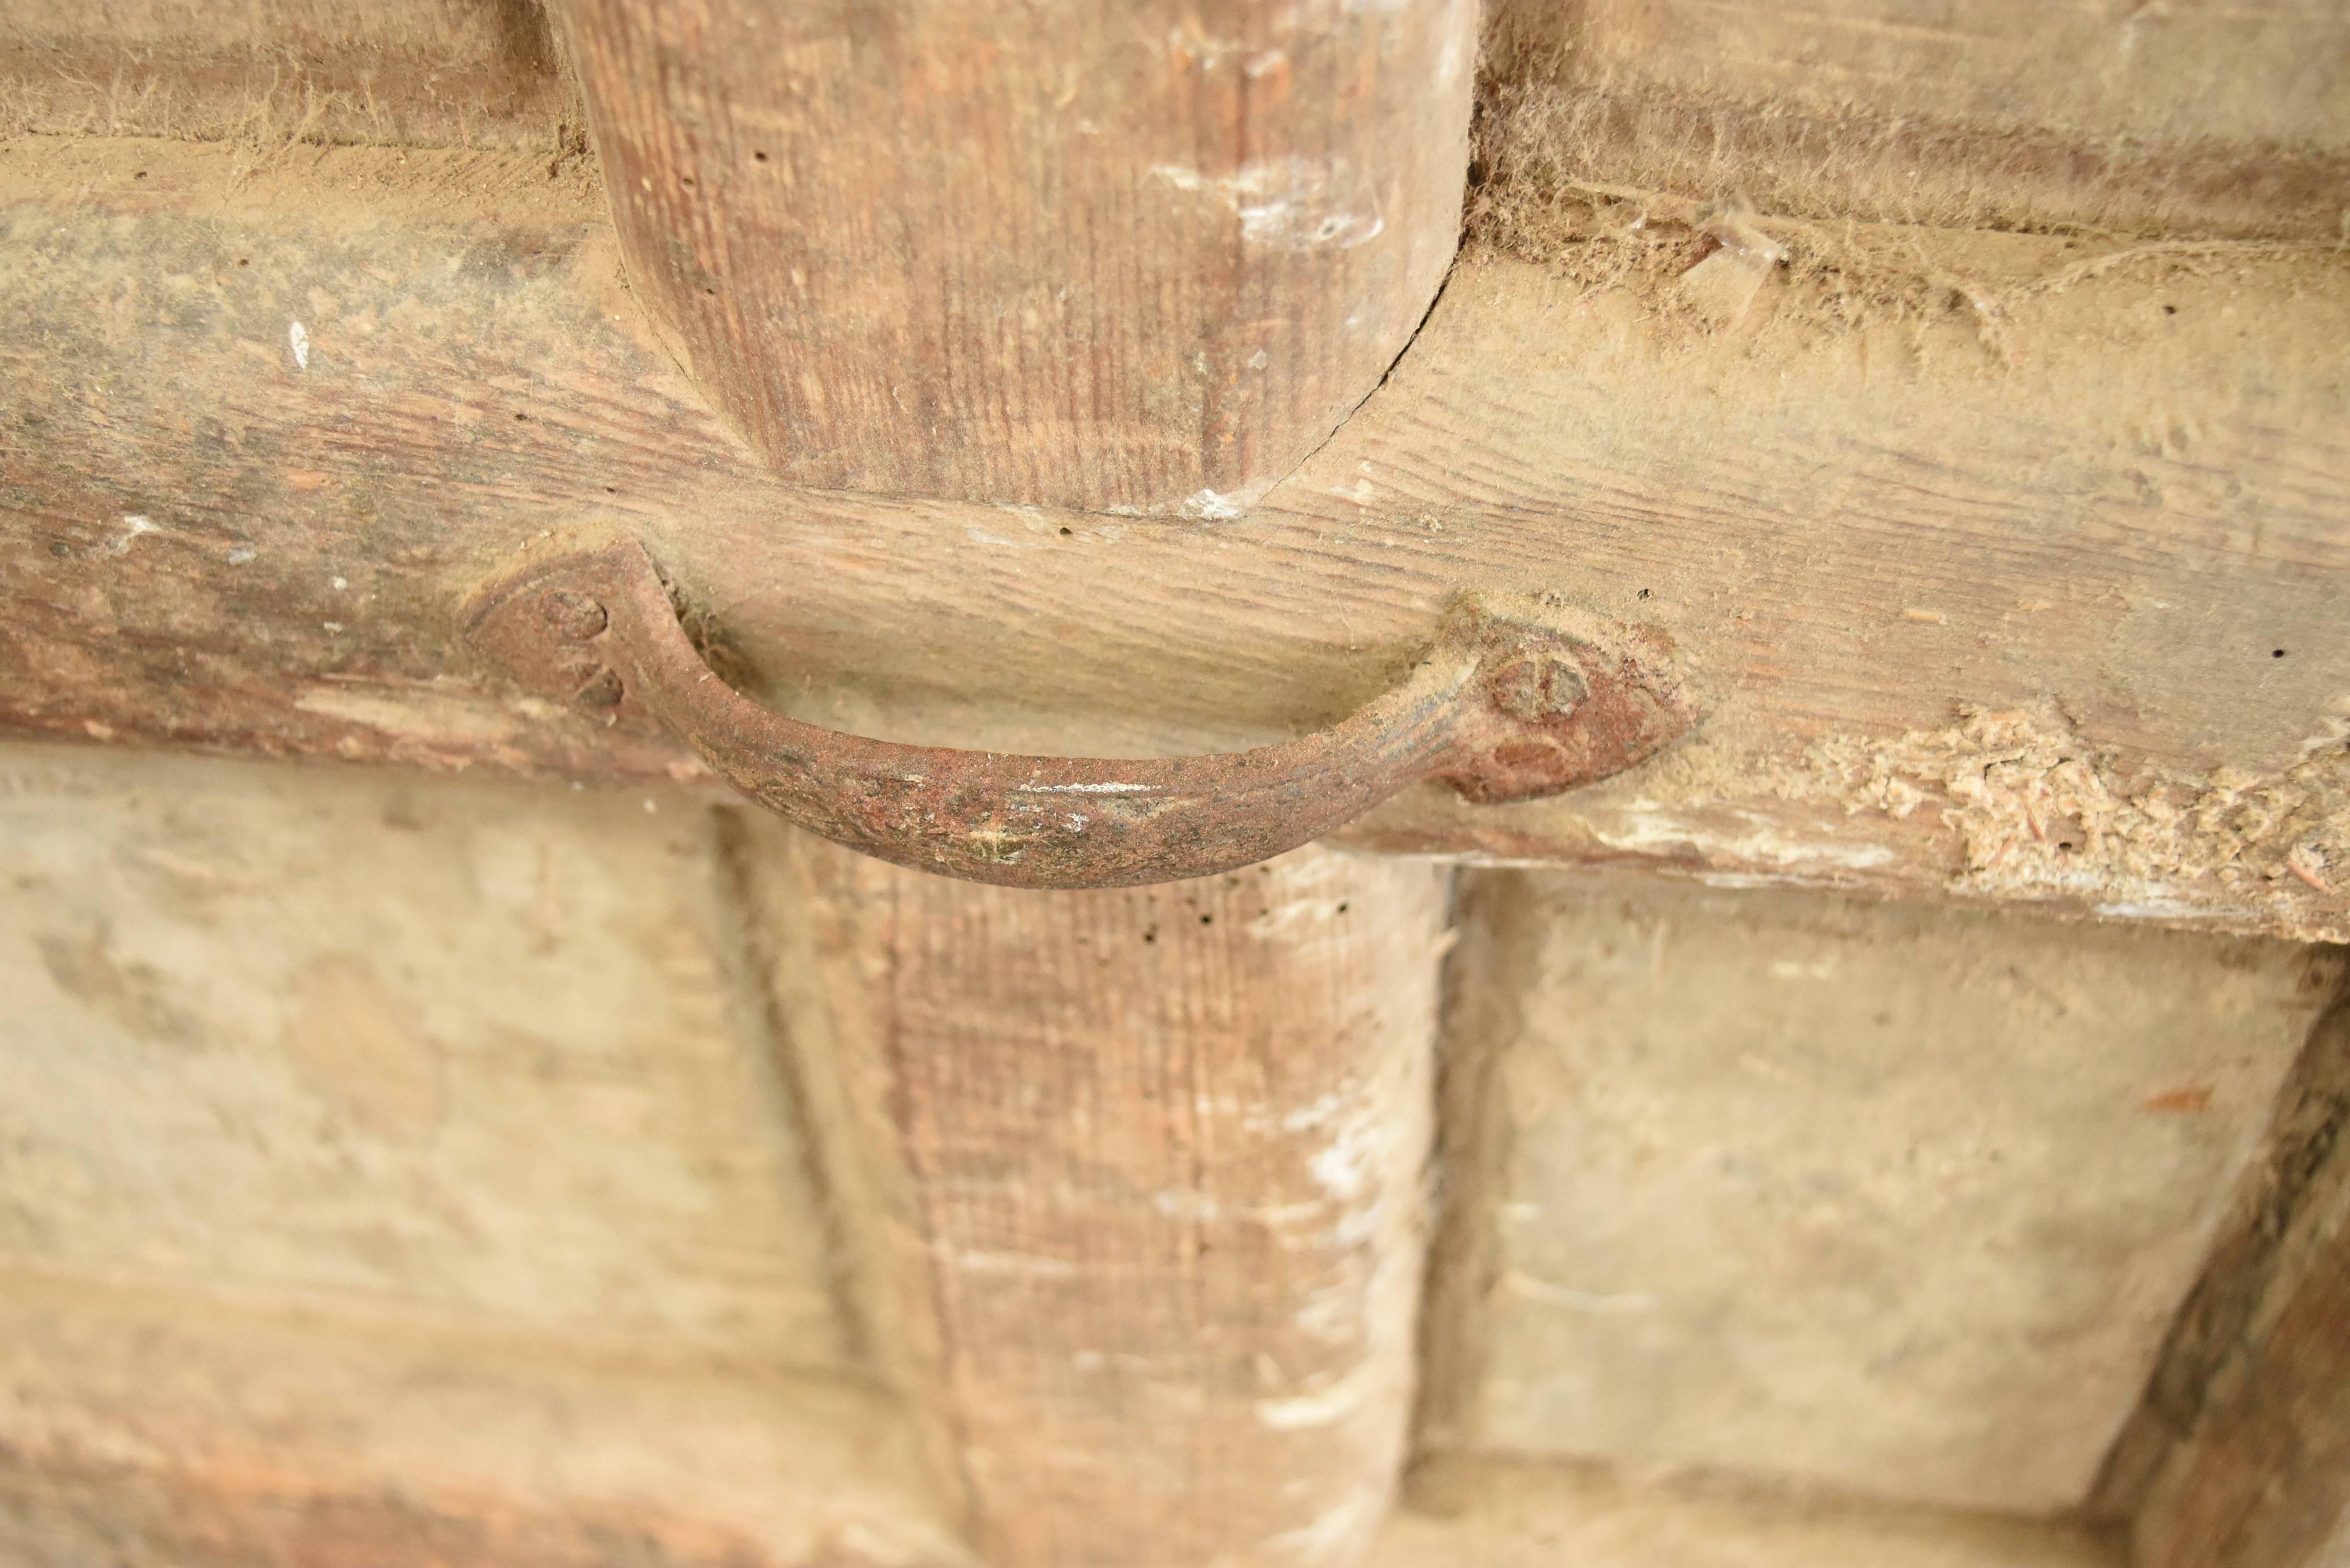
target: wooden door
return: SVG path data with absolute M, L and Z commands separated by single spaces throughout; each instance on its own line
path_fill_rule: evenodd
M 1747 6 L 1605 3 L 1067 6 L 407 0 L 356 16 L 291 2 L 61 11 L 0 0 L 5 802 L 0 1160 L 0 1540 L 30 1562 L 1129 1564 L 1618 1562 L 2317 1564 L 2342 1549 L 2345 1455 L 2340 988 L 2350 881 L 2342 227 L 2350 58 L 2330 7 Z

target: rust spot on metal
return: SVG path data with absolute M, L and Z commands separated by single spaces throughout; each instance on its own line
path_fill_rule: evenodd
M 1428 778 L 1443 778 L 1469 801 L 1494 804 L 1548 795 L 1620 773 L 1687 731 L 1694 717 L 1662 631 L 1606 621 L 1544 597 L 1469 595 L 1453 608 L 1427 653 L 1402 682 L 1337 723 L 1288 742 L 1236 753 L 1139 761 L 1012 755 L 895 744 L 800 723 L 742 696 L 709 668 L 683 629 L 668 588 L 640 545 L 626 542 L 535 564 L 478 595 L 467 631 L 473 649 L 526 687 L 621 726 L 667 725 L 747 795 L 802 826 L 886 860 L 970 879 L 1038 888 L 1109 887 L 1181 879 L 1252 864 L 1337 828 L 1384 799 Z

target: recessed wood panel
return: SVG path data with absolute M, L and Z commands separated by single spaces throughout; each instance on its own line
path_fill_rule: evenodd
M 2322 950 L 1760 892 L 1714 893 L 1555 876 L 1479 877 L 1456 972 L 1452 1180 L 1463 1194 L 1439 1299 L 1455 1317 L 1430 1414 L 1439 1445 L 1780 1474 L 1880 1496 L 2038 1513 L 2079 1504 L 2143 1387 L 2341 961 Z
M 402 782 L 354 772 L 11 747 L 0 759 L 0 1262 L 59 1275 L 133 1281 L 259 1302 L 464 1324 L 650 1355 L 733 1355 L 773 1368 L 844 1365 L 819 1224 L 783 1096 L 732 953 L 706 810 L 688 799 Z

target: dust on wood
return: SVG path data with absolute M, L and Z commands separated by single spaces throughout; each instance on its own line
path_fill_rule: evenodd
M 1897 0 L 1834 0 L 1804 8 L 1704 6 L 1692 0 L 1595 0 L 1587 5 L 1497 0 L 1486 16 L 1475 154 L 1472 236 L 1510 246 L 1539 240 L 1556 193 L 1575 180 L 1648 187 L 1701 200 L 1746 196 L 1766 209 L 1811 219 L 2149 237 L 2341 238 L 2350 151 L 2341 131 L 2350 57 L 2323 8 L 2268 2 L 2235 7 L 2045 6 L 2030 0 L 1987 0 L 1960 28 Z
M 227 143 L 262 160 L 295 145 L 415 146 L 536 151 L 543 161 L 586 152 L 583 110 L 547 17 L 538 0 L 452 4 L 447 0 L 377 0 L 359 7 L 322 5 L 314 0 L 249 0 L 210 6 L 176 0 L 119 0 L 99 7 L 45 5 L 38 0 L 0 0 L 0 137 L 148 137 Z
M 2089 886 L 2108 907 L 2161 906 L 2194 901 L 2208 889 L 2220 900 L 2270 909 L 2289 920 L 2312 891 L 2328 898 L 2350 894 L 2350 711 L 2324 716 L 2322 732 L 2305 742 L 2306 760 L 2275 774 L 2221 768 L 2203 774 L 2152 765 L 2128 770 L 2114 750 L 2087 741 L 2054 708 L 2036 711 L 1966 711 L 1956 724 L 1877 742 L 1832 736 L 1809 747 L 1802 762 L 1765 774 L 1763 788 L 1791 800 L 1833 800 L 1849 814 L 1875 811 L 1898 819 L 1926 810 L 1950 831 L 1960 857 L 1951 889 L 1988 897 L 2047 897 Z M 2303 931 L 2311 940 L 2350 940 L 2350 923 Z
M 2000 293 L 2004 351 L 1987 346 L 1970 303 L 1828 334 L 1779 265 L 1731 330 L 1670 317 L 1649 287 L 1596 288 L 1547 268 L 1471 255 L 1379 396 L 1250 515 L 1215 523 L 881 500 L 775 484 L 669 365 L 623 285 L 592 181 L 510 155 L 315 148 L 236 182 L 232 151 L 182 142 L 35 140 L 0 151 L 9 223 L 5 345 L 19 436 L 0 459 L 15 615 L 0 634 L 9 723 L 33 733 L 582 778 L 698 776 L 683 749 L 617 734 L 499 687 L 458 648 L 459 606 L 500 561 L 587 521 L 637 530 L 718 618 L 772 699 L 796 716 L 896 739 L 1060 754 L 1141 755 L 1262 742 L 1339 716 L 1406 669 L 1459 588 L 1559 591 L 1610 619 L 1655 620 L 1686 652 L 1705 719 L 1696 737 L 1630 778 L 1545 808 L 1398 804 L 1366 841 L 1447 853 L 1612 861 L 1947 898 L 1968 854 L 1943 810 L 1845 812 L 1838 779 L 1763 787 L 1825 739 L 1864 748 L 1950 727 L 1960 712 L 2058 711 L 2126 797 L 2140 772 L 2282 779 L 2350 694 L 2338 589 L 2348 414 L 2331 366 L 2350 275 L 2324 256 L 2158 253 L 2041 236 L 1883 232 L 1876 242 Z M 2162 918 L 2313 934 L 2342 928 L 2345 906 L 2330 867 L 2266 875 L 2295 845 L 2259 836 L 2248 893 L 2200 877 Z M 2051 873 L 2013 895 L 2146 913 L 2147 898 Z M 1722 211 L 1706 221 L 1783 244 L 1768 214 Z

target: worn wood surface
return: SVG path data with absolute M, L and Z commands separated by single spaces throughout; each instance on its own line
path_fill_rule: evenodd
M 2350 1118 L 2350 1006 L 2338 1004 L 2313 1033 L 2303 1062 L 2280 1101 L 2263 1161 L 2246 1189 L 2237 1226 L 2214 1251 L 2202 1282 L 2185 1305 L 2139 1415 L 2113 1457 L 2098 1501 L 2107 1511 L 2126 1512 L 2137 1568 L 2319 1568 L 2337 1562 L 2350 1507 L 2350 1152 L 2341 1136 Z
M 1272 8 L 1224 0 L 1159 0 L 1112 8 L 940 1 L 861 7 L 571 0 L 564 9 L 631 280 L 712 400 L 780 474 L 806 483 L 868 491 L 1220 516 L 1234 514 L 1302 459 L 1376 386 L 1427 309 L 1457 243 L 1475 49 L 1473 0 Z
M 473 670 L 455 641 L 463 596 L 535 538 L 586 522 L 639 530 L 790 711 L 896 739 L 1104 755 L 1199 749 L 1297 732 L 1388 684 L 1460 587 L 1548 589 L 1615 618 L 1661 624 L 1685 652 L 1704 714 L 1693 738 L 1626 779 L 1551 804 L 1468 809 L 1430 794 L 1395 803 L 1357 831 L 1374 846 L 2003 901 L 2313 936 L 2348 935 L 2350 625 L 2336 612 L 2350 554 L 2350 400 L 2333 348 L 2350 275 L 2325 255 L 1875 230 L 1842 270 L 1771 281 L 1735 330 L 1695 327 L 1648 270 L 1648 229 L 1617 241 L 1616 278 L 1485 259 L 1465 265 L 1385 389 L 1315 459 L 1243 517 L 1219 523 L 882 500 L 781 485 L 725 432 L 639 329 L 591 185 L 528 160 L 323 151 L 232 184 L 229 153 L 148 143 L 17 143 L 0 152 L 6 420 L 0 492 L 10 616 L 0 630 L 0 720 L 16 732 L 571 776 L 657 777 L 699 771 L 674 742 L 550 712 Z M 1968 279 L 1982 306 L 1913 292 L 1921 270 Z
M 1444 1455 L 1415 1464 L 1401 1509 L 1383 1532 L 1363 1568 L 2121 1568 L 2121 1556 L 2106 1542 L 2075 1526 L 1824 1495 L 1720 1475 L 1669 1473 L 1646 1467 Z
M 301 1311 L 212 1293 L 0 1268 L 0 1557 L 26 1568 L 68 1568 L 98 1561 L 134 1568 L 435 1568 L 456 1563 L 513 1568 L 972 1568 L 927 1501 L 905 1422 L 891 1402 L 869 1391 L 735 1360 L 598 1355 L 542 1336 L 354 1312 Z
M 158 136 L 229 141 L 256 162 L 299 143 L 527 148 L 544 158 L 582 156 L 588 140 L 577 97 L 562 77 L 556 41 L 538 0 L 375 0 L 353 6 L 325 0 L 118 0 L 61 5 L 36 0 L 0 0 L 0 134 Z
M 14 1568 L 977 1568 L 927 1503 L 902 1420 L 888 1403 L 856 1390 L 718 1365 L 691 1367 L 581 1360 L 529 1340 L 385 1329 L 380 1323 L 265 1311 L 183 1293 L 8 1273 L 0 1272 L 0 1552 Z M 1585 1468 L 1450 1463 L 1416 1476 L 1409 1506 L 1386 1521 L 1366 1562 L 1373 1568 L 1555 1568 L 1565 1546 L 1585 1568 L 2113 1568 L 2095 1543 L 2063 1529 L 1716 1486 L 1687 1488 Z
M 589 794 L 162 755 L 112 755 L 88 747 L 0 745 L 0 1265 L 215 1293 L 296 1308 L 460 1324 L 655 1358 L 700 1356 L 839 1376 L 850 1366 L 800 1145 L 783 1100 L 707 808 L 681 791 Z
M 2350 42 L 2334 0 L 2046 5 L 2038 0 L 1821 0 L 1809 4 L 1720 4 L 1713 0 L 1490 0 L 1476 156 L 1484 187 L 1475 209 L 1480 231 L 1536 242 L 1552 223 L 1543 193 L 1575 178 L 1707 198 L 1745 196 L 1767 208 L 1814 215 L 2002 228 L 2090 227 L 2140 235 L 2292 234 L 2322 241 L 2338 238 L 2350 166 Z
M 1351 1563 L 1384 1515 L 1403 1459 L 1423 1236 L 1422 1186 L 1446 876 L 1428 864 L 1305 850 L 1243 873 L 1146 889 L 1050 894 L 961 884 L 864 859 L 806 836 L 761 826 L 752 862 L 804 1075 L 838 1079 L 809 1098 L 847 1145 L 829 1160 L 866 1209 L 865 1293 L 943 1483 L 996 1568 Z
M 2341 953 L 2292 944 L 1851 900 L 1774 890 L 1714 891 L 1607 876 L 1467 872 L 1447 1005 L 1442 1171 L 1449 1211 L 1432 1270 L 1422 1445 L 1432 1450 L 1603 1457 L 1622 1462 L 1795 1478 L 1852 1492 L 2046 1518 L 2080 1507 L 2257 1150 L 2272 1100 L 2345 969 Z

